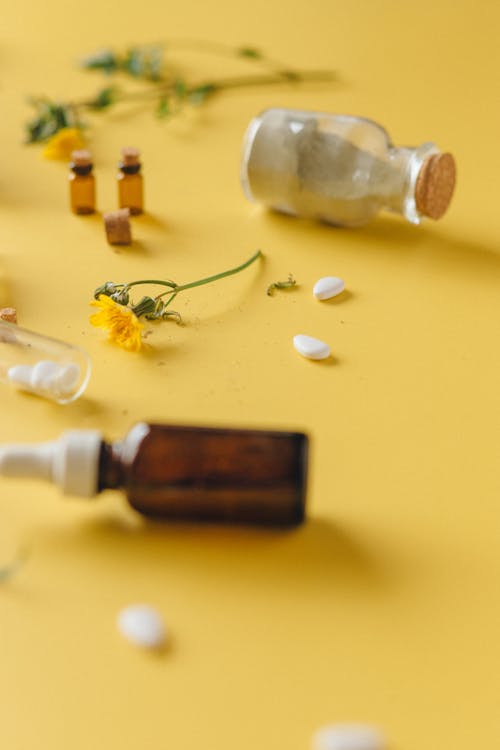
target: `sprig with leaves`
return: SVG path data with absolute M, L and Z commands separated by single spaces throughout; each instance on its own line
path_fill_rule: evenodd
M 179 284 L 170 279 L 144 279 L 125 282 L 116 282 L 108 281 L 96 288 L 91 305 L 98 308 L 98 312 L 93 314 L 90 319 L 91 324 L 107 331 L 109 339 L 128 351 L 139 351 L 142 346 L 142 331 L 144 327 L 140 319 L 163 321 L 173 319 L 178 323 L 182 322 L 180 314 L 168 308 L 178 295 L 186 290 L 208 284 L 241 272 L 262 257 L 262 252 L 258 249 L 250 258 L 236 267 L 216 274 L 183 284 Z M 154 297 L 148 295 L 144 296 L 135 304 L 131 298 L 131 289 L 138 286 L 159 286 L 165 289 Z
M 57 101 L 46 96 L 30 97 L 29 104 L 34 110 L 34 116 L 26 125 L 26 143 L 45 143 L 62 131 L 71 130 L 81 134 L 86 126 L 87 113 L 104 112 L 121 103 L 138 101 L 151 102 L 158 118 L 167 118 L 178 113 L 187 106 L 200 106 L 224 91 L 249 87 L 324 81 L 332 81 L 336 77 L 332 71 L 314 70 L 305 71 L 287 67 L 269 58 L 256 48 L 248 46 L 235 48 L 214 42 L 179 40 L 166 43 L 131 47 L 123 52 L 107 49 L 101 50 L 83 59 L 80 64 L 83 69 L 100 73 L 113 81 L 103 86 L 90 98 L 67 101 Z M 185 49 L 245 60 L 260 68 L 260 72 L 249 75 L 210 79 L 192 80 L 180 74 L 170 55 L 172 51 Z M 123 87 L 123 81 L 133 79 L 140 87 Z

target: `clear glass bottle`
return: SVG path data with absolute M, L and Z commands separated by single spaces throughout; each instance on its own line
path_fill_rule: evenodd
M 70 186 L 70 200 L 71 210 L 75 213 L 81 215 L 92 214 L 95 210 L 95 178 L 92 172 L 93 166 L 92 158 L 90 152 L 86 150 L 78 150 L 72 152 L 70 166 L 69 182 Z
M 85 391 L 90 375 L 91 367 L 89 355 L 81 348 L 22 328 L 12 323 L 0 321 L 0 381 L 14 387 L 43 397 L 61 404 L 66 404 L 75 400 Z
M 138 149 L 132 147 L 122 148 L 122 160 L 118 163 L 119 171 L 117 177 L 118 184 L 119 208 L 128 208 L 132 215 L 137 215 L 143 213 L 143 177 L 141 173 L 141 164 L 139 160 L 140 153 Z
M 443 153 L 431 142 L 415 147 L 395 147 L 383 127 L 368 119 L 359 117 L 273 108 L 266 110 L 251 121 L 244 138 L 241 177 L 244 192 L 248 198 L 279 211 L 343 226 L 359 226 L 367 223 L 383 208 L 400 214 L 411 223 L 418 224 L 425 215 L 436 220 L 444 214 L 451 200 L 455 182 L 455 163 L 451 154 Z

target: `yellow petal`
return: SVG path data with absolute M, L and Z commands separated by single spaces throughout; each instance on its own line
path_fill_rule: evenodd
M 142 345 L 141 331 L 144 327 L 131 309 L 116 302 L 106 295 L 101 294 L 98 299 L 90 302 L 91 306 L 98 307 L 100 311 L 90 316 L 90 323 L 107 331 L 109 339 L 121 347 L 129 351 L 139 351 Z
M 57 159 L 68 160 L 73 150 L 81 149 L 85 144 L 83 136 L 81 132 L 78 128 L 62 128 L 47 141 L 42 153 L 43 157 L 49 159 Z

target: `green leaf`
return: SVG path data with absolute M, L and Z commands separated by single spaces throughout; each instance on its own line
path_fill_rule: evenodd
M 301 78 L 300 74 L 294 71 L 290 70 L 282 70 L 281 72 L 280 70 L 280 75 L 287 80 L 291 81 L 292 82 L 298 82 L 302 79 Z
M 156 114 L 160 119 L 165 118 L 171 114 L 171 108 L 169 100 L 165 95 L 159 100 L 156 112 Z
M 118 89 L 115 87 L 109 86 L 111 87 L 106 87 L 97 92 L 96 97 L 88 102 L 88 106 L 95 110 L 103 110 L 107 108 L 113 104 L 116 100 Z
M 120 67 L 125 72 L 135 77 L 140 77 L 152 81 L 158 81 L 162 79 L 163 57 L 163 47 L 156 45 L 131 47 L 126 53 Z
M 262 59 L 262 53 L 255 48 L 249 47 L 243 47 L 237 50 L 237 54 L 240 56 L 253 59 Z
M 54 121 L 57 126 L 57 130 L 68 127 L 68 118 L 67 111 L 65 105 L 58 104 L 54 104 L 50 106 L 50 113 Z
M 176 79 L 174 83 L 174 88 L 177 98 L 182 100 L 186 98 L 187 90 L 186 82 L 182 79 Z
M 41 123 L 39 119 L 36 119 L 26 124 L 25 128 L 26 130 L 26 143 L 35 143 L 40 141 Z
M 33 100 L 32 102 L 37 111 L 37 116 L 28 123 L 26 127 L 27 135 L 27 142 L 32 143 L 45 141 L 61 129 L 68 126 L 68 117 L 66 109 L 60 105 L 56 105 L 44 100 Z
M 108 74 L 116 72 L 119 66 L 115 54 L 110 49 L 104 49 L 93 54 L 85 58 L 81 61 L 81 66 L 86 69 L 91 70 L 100 70 Z
M 139 77 L 143 75 L 143 64 L 142 57 L 139 52 L 136 48 L 132 48 L 127 51 L 122 66 L 125 71 L 134 77 Z
M 188 96 L 190 103 L 196 106 L 202 104 L 210 96 L 214 94 L 217 89 L 214 83 L 206 83 L 198 86 L 190 90 Z
M 160 81 L 162 78 L 162 73 L 164 61 L 164 52 L 163 47 L 155 46 L 150 49 L 149 62 L 149 76 L 150 80 L 155 81 Z

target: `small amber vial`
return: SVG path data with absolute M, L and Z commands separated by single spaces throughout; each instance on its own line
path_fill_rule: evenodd
M 94 213 L 95 209 L 95 178 L 92 172 L 93 164 L 91 155 L 88 150 L 78 150 L 72 152 L 70 166 L 69 182 L 70 184 L 70 200 L 71 210 L 77 214 L 82 215 Z
M 141 173 L 141 164 L 139 160 L 140 153 L 138 149 L 131 147 L 121 149 L 122 159 L 118 164 L 119 170 L 117 177 L 118 184 L 119 208 L 128 208 L 132 215 L 137 215 L 143 213 L 143 177 Z

